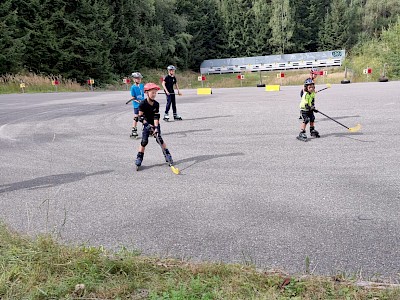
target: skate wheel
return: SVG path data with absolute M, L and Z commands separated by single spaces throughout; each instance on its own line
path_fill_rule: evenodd
M 298 137 L 295 138 L 298 139 L 300 141 L 307 142 L 308 139 L 302 139 Z

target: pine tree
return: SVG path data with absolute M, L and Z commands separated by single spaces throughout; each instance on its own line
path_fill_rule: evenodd
M 251 35 L 253 39 L 255 50 L 255 55 L 268 55 L 272 53 L 272 49 L 268 41 L 271 37 L 271 30 L 269 24 L 269 20 L 271 16 L 271 5 L 264 0 L 256 0 L 253 5 L 254 19 L 254 27 Z
M 220 0 L 219 4 L 221 16 L 223 20 L 224 27 L 226 34 L 226 51 L 227 57 L 235 57 L 240 56 L 239 46 L 240 44 L 240 39 L 239 16 L 238 14 L 236 0 L 232 1 L 233 0 Z
M 324 19 L 326 11 L 326 7 L 330 5 L 330 0 L 295 0 L 291 3 L 295 8 L 295 13 L 294 20 L 296 20 L 293 35 L 293 40 L 296 41 L 295 52 L 313 52 L 318 51 L 319 39 L 319 32 L 323 31 L 324 25 Z
M 275 53 L 281 53 L 279 54 L 289 53 L 294 47 L 294 43 L 292 38 L 294 31 L 294 22 L 293 18 L 294 14 L 294 7 L 291 7 L 289 0 L 272 0 L 272 15 L 269 23 L 272 31 L 272 35 L 270 39 L 270 43 L 275 47 Z
M 349 49 L 352 42 L 352 36 L 348 33 L 351 32 L 352 19 L 353 14 L 350 12 L 351 8 L 348 8 L 347 0 L 332 0 L 329 10 L 326 15 L 325 20 L 323 31 L 319 34 L 320 40 L 320 49 L 323 50 L 345 49 Z
M 187 49 L 182 49 L 187 55 L 187 67 L 197 71 L 199 68 L 202 61 L 208 59 L 224 57 L 224 45 L 222 21 L 218 14 L 218 9 L 215 0 L 201 0 L 197 1 L 189 0 L 180 0 L 177 13 L 184 17 L 187 21 L 186 31 L 189 35 L 185 44 L 189 45 Z M 183 60 L 180 65 L 185 64 Z
M 108 0 L 112 13 L 115 17 L 112 24 L 112 28 L 116 35 L 116 41 L 111 52 L 115 72 L 120 75 L 123 76 L 135 71 L 139 70 L 145 66 L 150 67 L 155 67 L 155 61 L 161 58 L 162 47 L 158 40 L 163 37 L 161 28 L 154 28 L 156 23 L 155 18 L 155 2 L 147 0 Z
M 156 45 L 161 47 L 161 57 L 154 65 L 164 67 L 171 64 L 176 65 L 183 62 L 180 61 L 180 56 L 178 51 L 182 51 L 182 48 L 186 53 L 188 46 L 189 48 L 190 37 L 182 35 L 186 31 L 187 21 L 183 16 L 178 14 L 178 6 L 176 0 L 155 0 L 155 21 L 156 19 L 158 28 L 162 30 L 162 34 L 158 39 L 154 39 L 160 44 Z
M 12 0 L 6 0 L 0 4 L 0 74 L 12 73 L 16 73 L 21 71 L 23 63 L 22 61 L 24 49 L 22 38 L 16 34 L 18 32 L 17 23 L 18 18 L 16 9 L 12 7 Z
M 26 67 L 30 70 L 36 73 L 53 74 L 57 74 L 58 70 L 55 67 L 58 61 L 60 55 L 58 49 L 56 30 L 51 20 L 43 18 L 38 13 L 34 22 L 28 32 L 25 42 L 25 56 L 24 62 Z
M 59 30 L 58 35 L 61 52 L 60 58 L 56 66 L 65 77 L 70 78 L 74 78 L 83 83 L 90 77 L 95 79 L 102 84 L 110 81 L 113 77 L 110 53 L 115 41 L 115 36 L 111 28 L 112 18 L 108 6 L 101 0 L 78 0 L 71 2 L 67 2 L 63 12 L 64 17 L 62 21 L 64 24 Z

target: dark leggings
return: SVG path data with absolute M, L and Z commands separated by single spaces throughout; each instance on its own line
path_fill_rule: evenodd
M 142 136 L 141 145 L 145 147 L 148 143 L 149 136 L 154 133 L 152 131 L 147 128 L 149 127 L 143 127 Z M 158 134 L 161 140 L 162 141 L 163 141 L 161 137 L 161 129 L 159 125 L 158 127 Z
M 301 110 L 300 113 L 302 117 L 303 121 L 303 123 L 307 124 L 309 122 L 313 123 L 315 120 L 314 112 L 312 111 L 307 111 Z
M 171 94 L 166 96 L 167 97 L 167 101 L 165 113 L 168 114 L 169 110 L 170 110 L 171 104 L 172 102 L 172 108 L 174 116 L 177 112 L 176 105 L 175 94 Z

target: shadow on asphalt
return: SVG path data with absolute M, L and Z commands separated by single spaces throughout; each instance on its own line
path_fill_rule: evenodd
M 32 190 L 36 189 L 49 188 L 64 184 L 65 184 L 82 180 L 90 176 L 94 176 L 101 175 L 113 172 L 113 170 L 106 170 L 92 173 L 79 172 L 54 175 L 45 176 L 32 179 L 9 184 L 0 185 L 0 193 L 10 192 L 25 189 Z
M 180 167 L 180 171 L 181 171 L 185 170 L 198 163 L 217 158 L 224 157 L 238 156 L 245 155 L 244 153 L 240 152 L 236 153 L 223 154 L 215 155 L 202 155 L 188 158 L 176 161 L 174 161 L 174 165 L 177 166 L 180 164 L 187 162 L 192 162 L 193 160 L 193 163 L 188 166 L 181 169 Z M 140 170 L 144 170 L 162 166 L 167 165 L 167 163 L 163 163 L 161 164 L 157 164 L 148 166 L 144 165 L 140 166 Z
M 347 116 L 335 117 L 329 116 L 332 118 L 336 120 L 346 119 L 349 118 L 353 118 L 360 117 L 360 115 L 354 115 L 352 116 Z M 323 117 L 320 119 L 319 117 L 317 120 L 318 122 L 325 121 L 330 121 L 335 122 L 329 119 L 330 118 Z
M 188 120 L 205 120 L 210 119 L 223 118 L 227 118 L 234 117 L 234 115 L 223 115 L 221 116 L 211 116 L 207 117 L 191 118 L 183 119 L 183 121 Z
M 181 171 L 185 170 L 198 163 L 213 159 L 223 157 L 229 157 L 246 155 L 242 152 L 237 152 L 235 153 L 222 154 L 210 155 L 203 155 L 192 157 L 187 158 L 182 160 L 176 161 L 177 164 L 179 164 L 187 162 L 192 162 L 193 160 L 193 163 L 186 167 L 181 169 Z
M 169 164 L 165 163 L 159 163 L 161 164 L 149 165 L 144 165 L 142 164 L 139 168 L 139 172 L 143 170 L 150 169 L 156 167 L 166 166 Z
M 198 132 L 212 131 L 212 129 L 203 129 L 199 130 L 193 130 L 181 131 L 166 133 L 162 133 L 162 136 L 169 135 L 182 135 L 179 137 L 187 137 L 187 134 Z
M 349 132 L 346 132 L 342 133 L 336 133 L 324 134 L 319 137 L 321 138 L 325 138 L 333 136 L 334 137 L 342 137 L 352 139 L 361 142 L 373 143 L 376 141 L 367 140 L 363 140 L 355 138 L 353 137 L 356 136 L 361 136 L 364 134 L 361 132 L 357 132 L 353 133 Z

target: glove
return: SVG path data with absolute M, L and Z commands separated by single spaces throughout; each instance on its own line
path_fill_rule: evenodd
M 314 112 L 318 113 L 318 110 L 314 107 L 316 106 L 311 106 L 311 109 L 310 110 Z
M 156 126 L 158 127 L 154 127 L 153 134 L 151 135 L 156 136 L 159 134 L 160 130 L 160 125 Z
M 152 130 L 153 132 L 153 126 L 149 123 L 148 123 L 144 124 L 145 131 L 146 130 L 147 130 L 151 132 Z
M 316 113 L 320 112 L 316 109 L 312 110 Z

